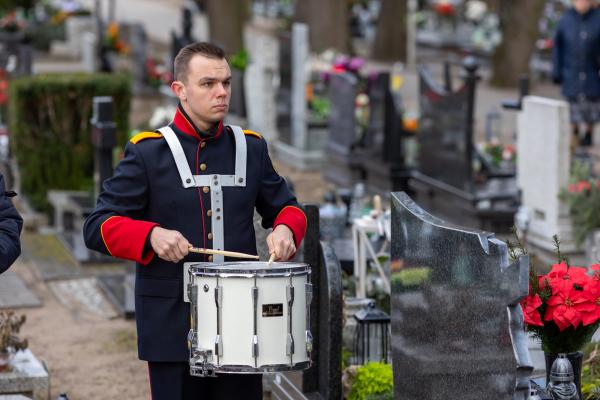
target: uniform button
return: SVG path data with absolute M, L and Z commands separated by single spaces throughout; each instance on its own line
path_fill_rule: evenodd
M 210 188 L 206 186 L 204 188 L 203 186 L 203 191 L 204 193 L 208 193 L 210 190 Z
M 201 171 L 205 171 L 207 167 L 206 164 L 202 163 L 204 164 L 200 164 L 200 169 Z
M 580 38 L 583 40 L 587 39 L 588 33 L 587 35 L 587 31 L 581 31 L 580 34 Z
M 211 254 L 208 258 L 208 261 L 211 262 L 213 261 L 213 257 Z
M 207 216 L 210 217 L 212 216 L 212 210 L 208 210 L 207 212 Z
M 580 72 L 579 75 L 580 80 L 585 80 L 586 78 L 586 73 L 584 72 Z
M 212 233 L 208 233 L 207 238 L 210 240 L 214 239 L 213 238 L 213 234 Z
M 202 142 L 201 144 L 201 148 L 204 148 L 206 146 L 206 142 Z

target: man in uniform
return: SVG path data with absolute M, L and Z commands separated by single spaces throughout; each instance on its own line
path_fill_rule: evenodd
M 231 72 L 222 49 L 209 43 L 195 43 L 183 48 L 175 59 L 175 80 L 171 85 L 180 102 L 172 123 L 158 132 L 144 132 L 131 139 L 113 177 L 105 182 L 95 210 L 87 219 L 84 228 L 85 241 L 89 248 L 117 257 L 136 261 L 136 313 L 139 358 L 148 362 L 152 396 L 154 400 L 205 399 L 262 399 L 261 375 L 222 374 L 215 378 L 191 377 L 189 373 L 189 352 L 187 345 L 190 315 L 189 303 L 183 302 L 183 261 L 223 261 L 222 257 L 188 254 L 190 246 L 256 254 L 253 214 L 255 208 L 262 217 L 262 226 L 274 229 L 267 239 L 269 251 L 278 260 L 286 261 L 293 256 L 306 231 L 306 217 L 284 181 L 273 169 L 265 140 L 257 133 L 223 125 L 230 97 Z

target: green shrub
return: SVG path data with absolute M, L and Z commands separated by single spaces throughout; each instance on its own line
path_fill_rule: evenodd
M 393 390 L 391 390 L 387 392 L 382 394 L 376 394 L 367 396 L 365 400 L 394 400 L 394 395 Z
M 112 96 L 114 100 L 114 118 L 117 125 L 117 143 L 124 145 L 127 139 L 128 123 L 131 95 L 131 85 L 128 75 L 111 74 L 82 74 L 51 74 L 22 78 L 11 82 L 9 100 L 9 118 L 12 147 L 21 176 L 21 189 L 36 209 L 47 212 L 51 209 L 45 198 L 49 189 L 77 190 L 91 190 L 93 185 L 93 150 L 91 142 L 92 97 L 97 96 Z
M 351 389 L 348 400 L 364 400 L 368 399 L 368 396 L 374 395 L 391 393 L 393 389 L 393 383 L 392 366 L 389 364 L 371 362 L 359 368 Z

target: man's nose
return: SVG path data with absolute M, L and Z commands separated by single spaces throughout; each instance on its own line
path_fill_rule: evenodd
M 227 96 L 228 92 L 226 87 L 223 83 L 219 83 L 217 86 L 217 96 L 220 97 Z

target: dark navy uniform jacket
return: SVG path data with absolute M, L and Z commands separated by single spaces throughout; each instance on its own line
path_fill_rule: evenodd
M 573 9 L 567 10 L 559 22 L 554 39 L 553 58 L 553 79 L 562 84 L 562 94 L 566 97 L 572 99 L 582 95 L 594 99 L 600 99 L 600 8 L 594 8 L 582 16 Z
M 170 148 L 160 133 L 147 132 L 136 135 L 126 146 L 124 157 L 117 167 L 113 177 L 105 181 L 94 212 L 87 218 L 84 227 L 85 244 L 91 249 L 117 257 L 136 261 L 135 307 L 138 336 L 138 351 L 140 359 L 151 361 L 188 361 L 187 337 L 190 327 L 189 303 L 183 303 L 183 261 L 213 261 L 205 255 L 191 254 L 177 264 L 165 261 L 155 255 L 149 243 L 149 234 L 154 226 L 178 231 L 195 247 L 212 248 L 210 188 L 183 188 Z M 224 244 L 226 250 L 253 254 L 257 254 L 253 218 L 255 206 L 262 218 L 262 225 L 268 229 L 283 223 L 292 230 L 298 246 L 306 231 L 306 217 L 284 181 L 273 168 L 265 140 L 252 131 L 244 131 L 247 145 L 246 187 L 223 187 Z M 198 131 L 180 106 L 170 127 L 174 130 L 181 144 L 193 174 L 234 174 L 235 142 L 233 132 L 220 123 L 208 134 Z
M 0 173 L 0 273 L 5 272 L 21 253 L 20 240 L 20 235 L 22 228 L 23 222 L 21 217 L 13 205 L 9 197 L 14 196 L 14 192 L 6 192 L 3 176 Z

